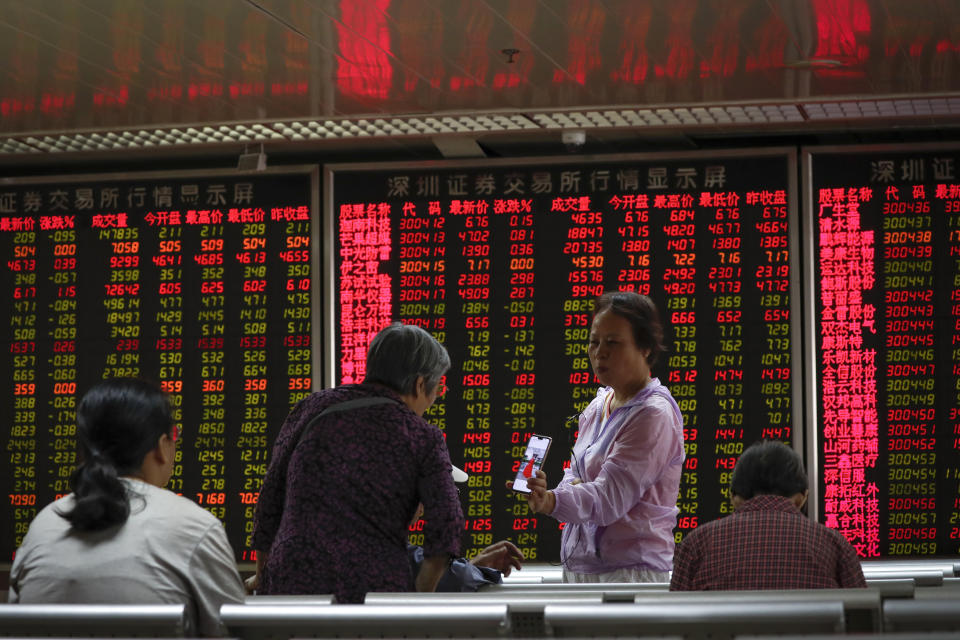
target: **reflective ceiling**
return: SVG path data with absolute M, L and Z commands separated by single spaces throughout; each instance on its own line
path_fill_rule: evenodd
M 562 128 L 629 130 L 639 127 L 674 130 L 845 126 L 952 126 L 960 122 L 960 0 L 0 0 L 0 138 L 5 152 L 31 153 L 121 148 L 124 138 L 154 144 L 297 143 L 363 135 L 395 140 L 405 135 L 529 135 Z

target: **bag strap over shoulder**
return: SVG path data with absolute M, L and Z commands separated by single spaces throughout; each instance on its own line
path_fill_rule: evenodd
M 389 398 L 378 396 L 367 397 L 344 401 L 330 406 L 325 409 L 312 420 L 311 423 L 319 418 L 333 413 L 383 404 L 392 403 L 397 403 L 397 401 Z
M 379 396 L 352 399 L 334 404 L 326 408 L 321 412 L 312 418 L 302 430 L 297 442 L 298 446 L 309 431 L 321 418 L 334 413 L 384 404 L 393 403 L 397 403 L 395 399 Z

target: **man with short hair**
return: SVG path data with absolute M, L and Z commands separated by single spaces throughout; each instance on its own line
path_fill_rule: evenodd
M 807 479 L 800 456 L 792 449 L 777 440 L 754 443 L 741 455 L 733 471 L 730 490 L 734 513 L 704 525 L 688 533 L 676 552 L 670 590 L 739 590 L 867 587 L 858 556 L 848 541 L 838 532 L 807 518 L 800 510 L 807 500 Z

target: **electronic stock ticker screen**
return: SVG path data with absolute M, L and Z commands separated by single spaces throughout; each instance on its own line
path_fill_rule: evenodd
M 311 223 L 318 190 L 316 168 L 293 173 L 220 173 L 49 178 L 0 184 L 0 281 L 3 363 L 0 372 L 0 424 L 4 425 L 0 549 L 9 560 L 39 509 L 69 490 L 69 477 L 76 464 L 76 407 L 83 392 L 103 377 L 138 376 L 157 381 L 171 396 L 176 421 L 184 428 L 170 487 L 222 518 L 238 559 L 252 559 L 249 542 L 257 496 L 274 436 L 290 408 L 312 389 L 315 363 L 313 307 L 319 284 L 314 277 L 316 226 Z
M 336 381 L 361 382 L 368 339 L 384 325 L 397 320 L 425 327 L 449 349 L 452 362 L 445 393 L 425 416 L 444 430 L 452 461 L 471 475 L 462 495 L 467 522 L 462 543 L 468 556 L 499 539 L 511 538 L 532 562 L 559 561 L 559 523 L 530 513 L 526 504 L 503 486 L 515 473 L 530 434 L 539 433 L 555 438 L 545 468 L 550 484 L 560 480 L 576 435 L 577 417 L 598 390 L 587 354 L 592 303 L 603 291 L 621 289 L 649 294 L 661 310 L 668 350 L 653 371 L 675 396 L 683 413 L 686 455 L 679 498 L 678 542 L 686 531 L 729 512 L 728 477 L 744 447 L 761 438 L 798 439 L 797 381 L 794 376 L 796 279 L 795 159 L 792 151 L 775 150 L 703 155 L 658 155 L 562 163 L 549 160 L 512 163 L 328 167 L 327 183 L 334 258 Z M 411 541 L 423 541 L 415 525 Z
M 895 147 L 813 149 L 804 158 L 804 178 L 810 185 L 814 269 L 810 298 L 815 301 L 814 371 L 820 431 L 818 438 L 822 522 L 841 531 L 865 557 L 952 556 L 960 555 L 960 149 L 940 147 Z

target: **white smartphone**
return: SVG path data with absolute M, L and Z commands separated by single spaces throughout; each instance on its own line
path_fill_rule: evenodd
M 527 484 L 527 478 L 535 477 L 536 473 L 542 466 L 552 441 L 552 437 L 533 434 L 528 441 L 523 460 L 521 460 L 513 483 L 513 490 L 517 492 L 527 494 L 531 491 Z

